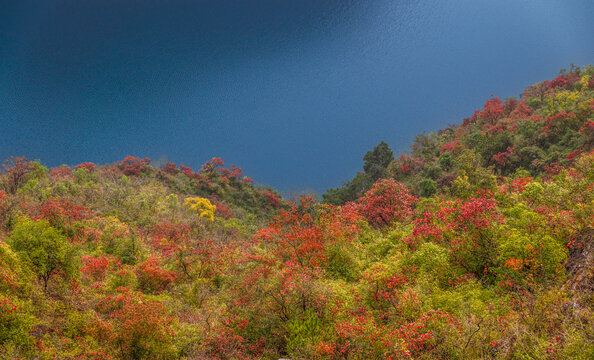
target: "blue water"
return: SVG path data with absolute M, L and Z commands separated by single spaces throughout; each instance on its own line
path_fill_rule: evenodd
M 362 155 L 383 139 L 398 153 L 407 150 L 414 136 L 424 130 L 433 131 L 469 116 L 492 94 L 505 98 L 515 96 L 532 83 L 554 77 L 562 67 L 594 63 L 594 2 L 583 0 L 486 1 L 304 0 L 262 0 L 128 1 L 122 0 L 0 1 L 0 158 L 20 154 L 52 166 L 92 161 L 101 164 L 122 159 L 126 154 L 157 159 L 165 155 L 169 161 L 197 168 L 213 156 L 221 156 L 224 161 L 241 166 L 256 181 L 284 191 L 311 190 L 321 192 L 351 178 L 362 166 Z

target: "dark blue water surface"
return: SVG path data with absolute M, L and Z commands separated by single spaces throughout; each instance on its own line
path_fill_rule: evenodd
M 582 65 L 594 62 L 594 2 L 590 0 L 407 1 L 389 0 L 200 0 L 190 1 L 104 0 L 0 1 L 0 159 L 14 154 L 42 160 L 47 165 L 114 162 L 129 154 L 156 159 L 164 155 L 171 161 L 197 167 L 213 156 L 221 156 L 225 162 L 239 165 L 256 181 L 286 191 L 312 189 L 321 192 L 351 178 L 362 165 L 362 155 L 383 139 L 398 153 L 406 150 L 417 132 L 434 131 L 471 115 L 492 93 L 503 98 L 517 96 L 527 85 L 553 77 L 571 63 Z

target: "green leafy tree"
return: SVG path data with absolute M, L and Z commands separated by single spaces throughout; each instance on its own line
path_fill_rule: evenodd
M 433 195 L 437 190 L 437 182 L 429 178 L 426 178 L 421 181 L 420 185 L 421 189 L 421 196 L 425 197 L 429 197 Z
M 445 152 L 440 156 L 438 162 L 439 160 L 440 167 L 444 170 L 449 170 L 451 167 L 453 162 L 451 153 L 447 152 Z
M 389 164 L 394 160 L 394 156 L 392 152 L 387 143 L 381 141 L 374 149 L 366 153 L 363 159 L 365 162 L 363 167 L 366 174 L 370 175 L 371 178 L 374 182 L 384 176 L 384 173 Z
M 14 229 L 9 238 L 9 243 L 21 259 L 23 261 L 29 264 L 32 269 L 37 275 L 42 282 L 45 290 L 47 290 L 48 280 L 59 272 L 69 274 L 73 264 L 71 256 L 70 245 L 62 233 L 50 225 L 46 219 L 36 221 L 23 217 L 18 219 Z
M 350 181 L 346 183 L 340 188 L 328 189 L 323 196 L 324 202 L 336 205 L 341 205 L 351 201 L 355 201 L 367 191 L 378 179 L 383 178 L 388 166 L 394 159 L 393 153 L 386 142 L 382 141 L 372 150 L 367 152 L 364 157 L 364 172 L 360 172 Z
M 328 189 L 326 193 L 322 195 L 324 202 L 336 205 L 341 205 L 350 201 L 355 201 L 372 187 L 373 181 L 369 175 L 360 171 L 353 179 L 340 188 Z

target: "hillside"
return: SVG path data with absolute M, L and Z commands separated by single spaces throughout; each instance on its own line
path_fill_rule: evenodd
M 503 101 L 497 97 L 487 100 L 484 106 L 460 124 L 452 125 L 435 133 L 417 135 L 411 147 L 411 152 L 395 159 L 389 147 L 383 142 L 365 155 L 364 171 L 340 188 L 330 190 L 323 196 L 326 202 L 340 204 L 358 199 L 378 178 L 391 177 L 405 184 L 414 194 L 426 197 L 439 191 L 448 193 L 454 180 L 461 174 L 472 178 L 477 186 L 493 188 L 497 176 L 549 176 L 570 165 L 581 154 L 592 150 L 594 143 L 594 124 L 592 120 L 592 102 L 594 86 L 594 69 L 591 65 L 581 69 L 572 66 L 570 72 L 564 72 L 553 80 L 541 82 L 531 86 L 522 93 L 520 100 L 509 98 Z
M 551 80 L 530 86 L 518 100 L 493 98 L 461 124 L 415 138 L 411 152 L 396 158 L 383 142 L 364 156 L 364 171 L 340 188 L 329 190 L 321 204 L 307 196 L 290 203 L 273 190 L 256 186 L 238 167 L 226 166 L 220 158 L 214 158 L 197 171 L 170 163 L 156 169 L 149 160 L 130 156 L 118 162 L 101 166 L 90 163 L 48 169 L 38 162 L 15 157 L 5 161 L 0 181 L 0 358 L 6 359 L 585 359 L 594 357 L 594 66 L 573 69 Z

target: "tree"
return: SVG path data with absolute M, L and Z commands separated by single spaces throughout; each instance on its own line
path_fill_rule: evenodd
M 9 243 L 16 252 L 22 261 L 29 263 L 32 269 L 43 282 L 44 290 L 47 290 L 48 281 L 54 275 L 61 271 L 68 274 L 72 266 L 69 244 L 64 235 L 58 230 L 51 226 L 47 220 L 34 221 L 28 218 L 19 218 L 9 238 Z
M 153 256 L 142 263 L 138 264 L 136 268 L 137 277 L 139 282 L 139 286 L 145 293 L 158 293 L 164 291 L 169 285 L 175 281 L 175 273 L 161 268 L 158 263 L 158 259 Z
M 437 182 L 429 178 L 426 178 L 421 181 L 420 185 L 421 189 L 421 196 L 425 197 L 429 197 L 433 195 L 437 190 Z
M 4 189 L 10 194 L 15 194 L 20 187 L 27 181 L 27 177 L 33 167 L 33 163 L 24 158 L 20 157 L 11 157 L 5 161 L 5 162 L 2 166 L 4 170 L 4 176 L 1 178 Z
M 97 167 L 94 163 L 90 162 L 84 162 L 74 167 L 77 169 L 85 168 L 83 169 L 85 169 L 90 173 L 94 172 L 97 168 Z
M 110 344 L 112 349 L 119 349 L 119 359 L 133 360 L 140 359 L 170 359 L 177 358 L 173 345 L 176 334 L 173 330 L 173 320 L 163 303 L 149 300 L 141 294 L 131 291 L 126 288 L 118 288 L 119 295 L 114 297 L 109 296 L 101 300 L 97 310 L 105 316 L 106 320 L 97 319 L 96 323 L 90 326 L 89 332 Z
M 324 236 L 322 229 L 316 222 L 314 217 L 310 212 L 315 201 L 310 197 L 306 198 L 301 198 L 299 202 L 292 203 L 290 209 L 281 211 L 277 215 L 272 223 L 266 228 L 259 231 L 255 238 L 274 245 L 274 254 L 284 261 L 293 261 L 302 266 L 306 266 L 314 267 L 323 264 L 326 260 L 326 256 L 324 246 L 324 241 L 328 239 Z
M 335 205 L 342 205 L 347 202 L 356 200 L 366 191 L 370 189 L 374 182 L 383 177 L 389 164 L 394 160 L 393 153 L 386 142 L 382 141 L 372 150 L 367 152 L 364 157 L 364 172 L 360 172 L 350 181 L 346 183 L 340 188 L 328 189 L 323 196 L 324 202 Z
M 391 224 L 394 220 L 399 221 L 403 221 L 413 215 L 413 209 L 418 200 L 411 194 L 405 186 L 393 179 L 381 179 L 375 183 L 371 189 L 364 196 L 359 199 L 359 203 L 356 206 L 361 216 L 366 217 L 371 225 L 378 228 L 383 228 Z
M 146 158 L 142 159 L 128 155 L 124 159 L 118 166 L 124 175 L 131 176 L 136 176 L 140 175 L 143 171 L 147 169 L 150 163 L 150 159 Z
M 339 188 L 328 189 L 326 193 L 322 195 L 324 202 L 335 205 L 342 205 L 347 202 L 356 200 L 366 191 L 370 188 L 373 182 L 369 175 L 360 171 L 353 179 Z
M 194 213 L 198 213 L 200 218 L 205 217 L 207 221 L 212 222 L 214 221 L 214 213 L 216 208 L 209 200 L 205 198 L 195 197 L 189 197 L 184 200 L 184 206 Z
M 450 170 L 448 169 L 452 166 L 452 162 L 453 162 L 451 153 L 447 152 L 445 152 L 439 157 L 438 161 L 440 165 L 440 167 L 444 170 Z
M 379 179 L 383 177 L 385 170 L 388 166 L 394 159 L 393 153 L 389 147 L 388 144 L 383 141 L 381 141 L 373 150 L 366 153 L 363 159 L 365 162 L 363 167 L 365 172 L 370 175 L 374 182 Z

